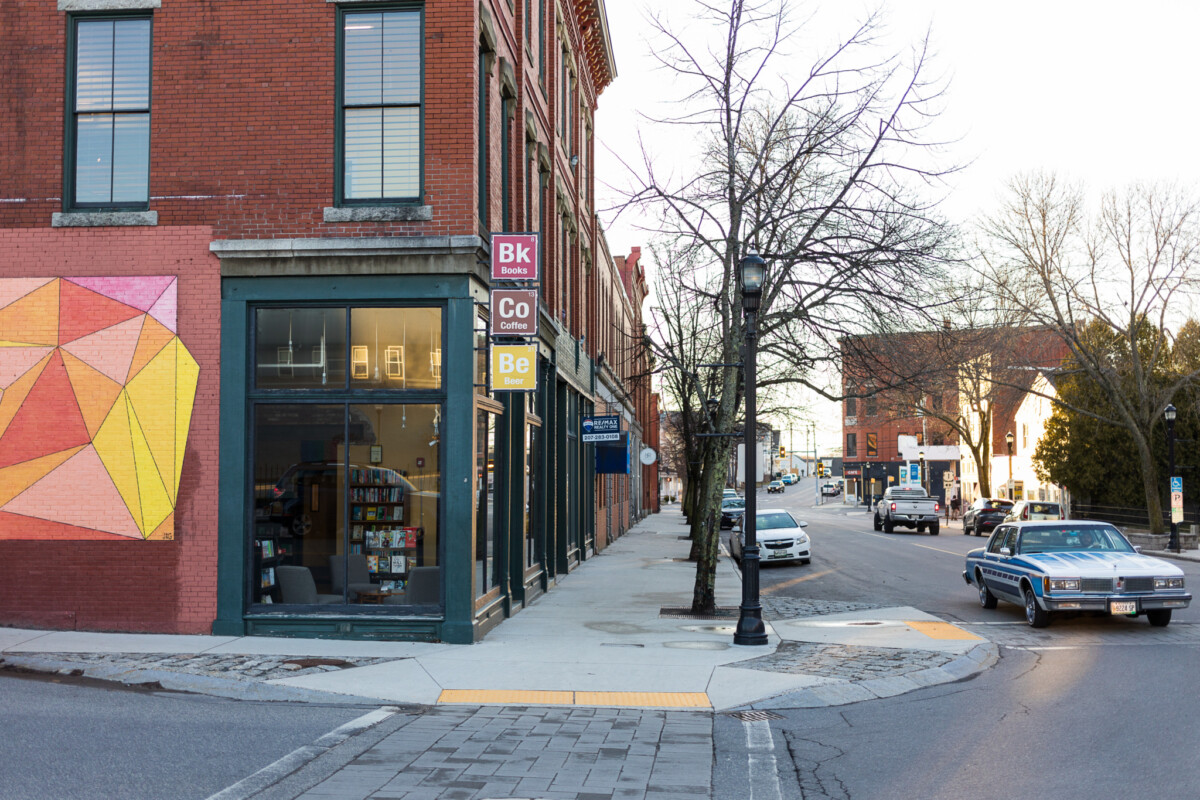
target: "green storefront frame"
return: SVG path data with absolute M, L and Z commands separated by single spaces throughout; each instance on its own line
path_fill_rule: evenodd
M 469 275 L 377 275 L 371 276 L 269 277 L 225 278 L 222 283 L 221 398 L 217 615 L 212 628 L 215 635 L 267 635 L 323 638 L 432 640 L 467 644 L 477 639 L 473 591 L 473 499 L 472 495 L 474 408 L 474 325 L 477 307 Z M 441 520 L 444 599 L 443 615 L 389 616 L 345 608 L 319 613 L 248 613 L 248 532 L 253 510 L 249 476 L 251 402 L 249 398 L 250 342 L 253 310 L 261 305 L 341 305 L 424 304 L 443 308 L 443 422 L 447 437 L 442 453 L 443 475 Z

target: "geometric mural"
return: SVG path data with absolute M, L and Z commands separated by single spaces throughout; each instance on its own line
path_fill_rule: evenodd
M 171 276 L 142 277 L 0 279 L 0 538 L 102 538 L 173 539 L 175 507 L 200 368 L 177 336 L 177 277 Z

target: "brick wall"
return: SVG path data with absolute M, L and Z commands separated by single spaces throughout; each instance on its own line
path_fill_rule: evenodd
M 44 627 L 206 633 L 215 614 L 216 579 L 220 291 L 216 259 L 207 252 L 212 230 L 204 226 L 134 229 L 0 229 L 0 253 L 4 253 L 2 277 L 62 277 L 148 275 L 178 275 L 178 334 L 201 368 L 175 512 L 175 532 L 173 541 L 122 539 L 88 540 L 89 531 L 35 519 L 25 522 L 32 534 L 65 537 L 33 541 L 0 539 L 0 562 L 5 564 L 4 580 L 0 582 L 0 622 Z M 63 497 L 70 499 L 71 487 L 66 486 Z

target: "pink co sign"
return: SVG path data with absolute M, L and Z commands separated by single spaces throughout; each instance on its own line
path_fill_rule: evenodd
M 538 281 L 539 246 L 537 234 L 497 234 L 491 235 L 491 280 Z

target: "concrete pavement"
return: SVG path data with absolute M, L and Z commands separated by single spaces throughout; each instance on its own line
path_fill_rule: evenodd
M 722 558 L 717 580 L 718 605 L 732 614 L 721 619 L 695 619 L 669 610 L 690 605 L 695 566 L 687 560 L 686 527 L 677 505 L 650 516 L 475 645 L 250 637 L 183 636 L 0 629 L 0 656 L 7 667 L 68 672 L 129 683 L 156 682 L 169 689 L 268 700 L 375 701 L 398 704 L 545 705 L 729 710 L 733 709 L 832 705 L 894 694 L 963 678 L 987 667 L 998 657 L 995 645 L 915 608 L 874 608 L 860 604 L 763 599 L 770 644 L 760 647 L 734 646 L 731 639 L 742 587 L 736 563 Z

